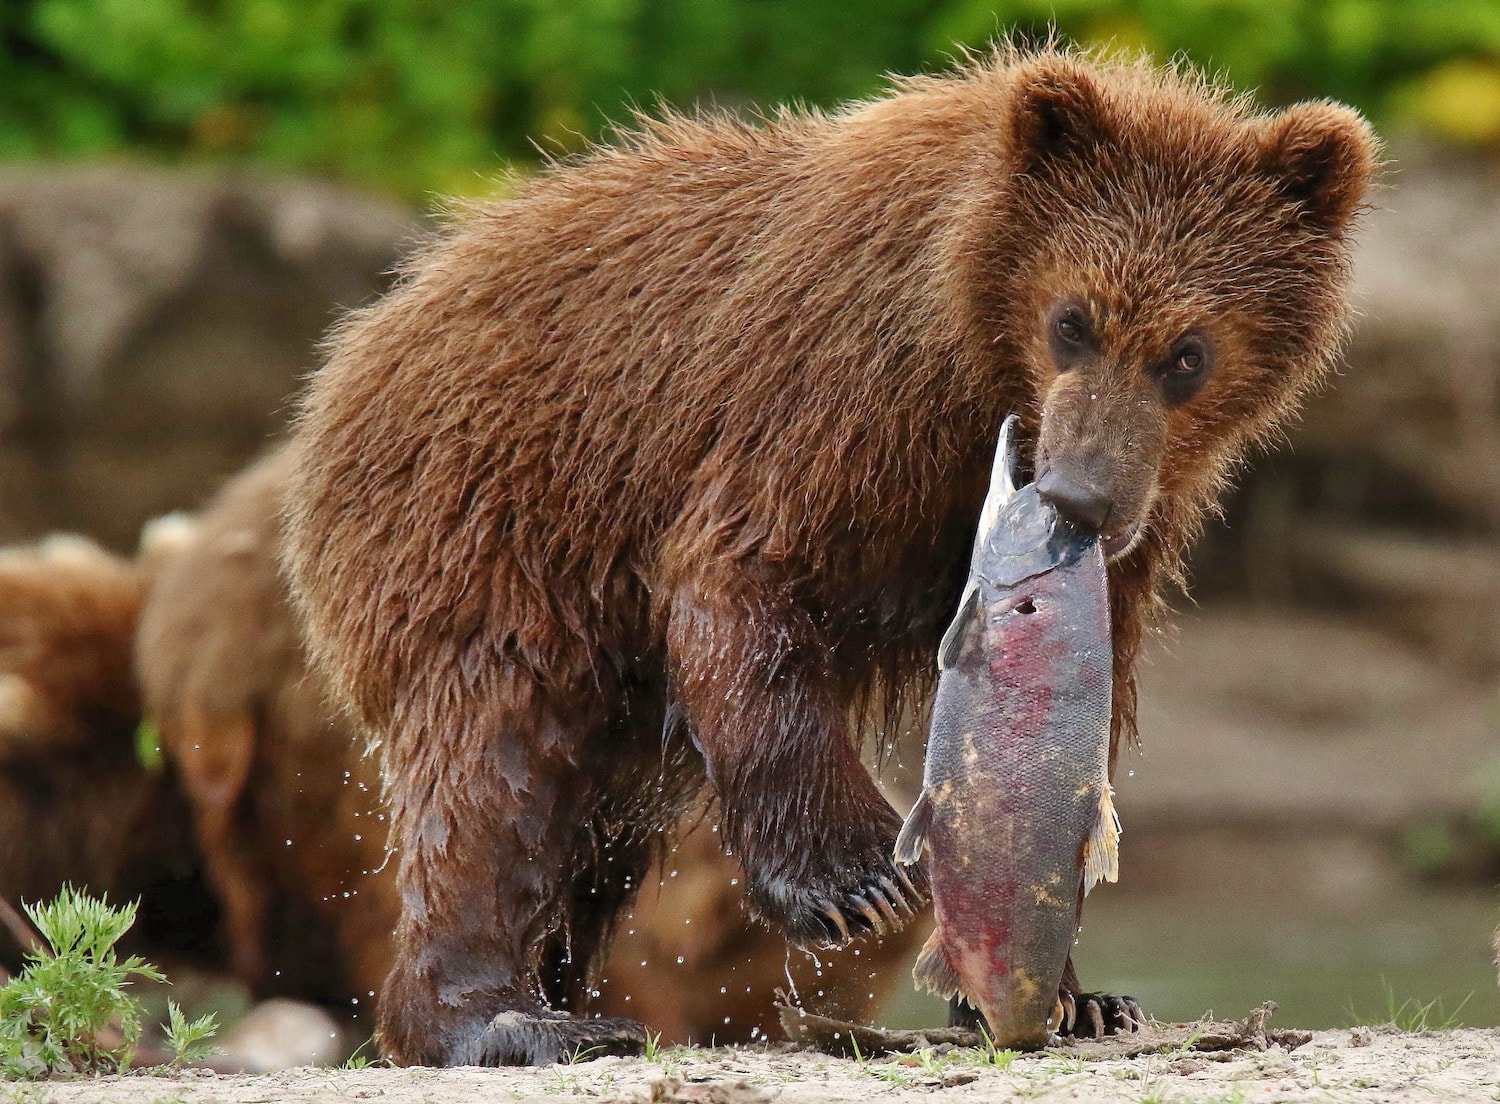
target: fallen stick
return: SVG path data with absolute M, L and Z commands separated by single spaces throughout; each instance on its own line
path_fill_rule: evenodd
M 854 1024 L 813 1014 L 791 1003 L 784 992 L 777 990 L 775 1004 L 782 1029 L 789 1041 L 801 1047 L 846 1057 L 868 1057 L 896 1053 L 907 1053 L 946 1044 L 956 1047 L 972 1047 L 984 1045 L 981 1032 L 965 1028 L 938 1028 L 914 1030 L 895 1030 Z
M 1045 1051 L 1083 1058 L 1115 1059 L 1167 1052 L 1225 1054 L 1235 1050 L 1264 1051 L 1274 1046 L 1290 1051 L 1310 1041 L 1311 1031 L 1269 1029 L 1268 1022 L 1277 1005 L 1269 1000 L 1251 1011 L 1244 1021 L 1215 1021 L 1207 1018 L 1193 1023 L 1172 1024 L 1149 1021 L 1138 1031 L 1095 1040 L 1063 1039 Z M 789 1041 L 798 1046 L 842 1057 L 863 1058 L 943 1047 L 977 1047 L 987 1045 L 981 1032 L 962 1028 L 895 1030 L 854 1024 L 812 1014 L 792 1004 L 783 992 L 777 991 L 776 1006 L 780 1023 Z

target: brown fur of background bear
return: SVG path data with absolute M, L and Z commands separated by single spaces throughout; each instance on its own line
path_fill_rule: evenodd
M 224 942 L 230 970 L 260 995 L 289 995 L 343 1006 L 377 986 L 387 967 L 395 896 L 389 879 L 364 874 L 382 865 L 386 828 L 375 797 L 378 790 L 347 725 L 334 718 L 321 680 L 309 676 L 276 562 L 284 463 L 277 453 L 228 482 L 198 519 L 193 540 L 158 569 L 142 608 L 135 650 L 144 706 L 187 793 L 208 880 L 222 908 Z
M 223 912 L 223 938 L 230 971 L 260 995 L 281 994 L 340 1006 L 358 1019 L 390 967 L 398 909 L 375 768 L 350 722 L 331 707 L 321 679 L 308 671 L 276 560 L 282 490 L 289 463 L 276 452 L 230 481 L 200 515 L 192 539 L 157 569 L 142 610 L 135 651 L 145 705 L 187 793 L 208 878 Z M 914 939 L 895 940 L 856 959 L 824 956 L 821 975 L 803 955 L 788 961 L 785 940 L 749 922 L 734 871 L 706 823 L 685 838 L 640 903 L 601 978 L 598 1008 L 633 1012 L 668 1042 L 744 1040 L 773 1030 L 772 991 L 791 974 L 814 1010 L 866 1018 L 904 972 L 899 965 L 915 951 Z
M 0 896 L 12 903 L 48 901 L 68 882 L 120 902 L 140 898 L 138 921 L 128 940 L 133 949 L 149 947 L 157 960 L 175 953 L 197 958 L 211 953 L 214 910 L 200 882 L 187 805 L 170 770 L 150 769 L 136 754 L 139 697 L 131 665 L 131 643 L 146 582 L 146 568 L 110 554 L 80 537 L 55 537 L 33 547 L 0 549 Z M 0 964 L 18 968 L 21 948 L 0 930 Z
M 847 722 L 851 703 L 885 701 L 930 659 L 958 595 L 1000 419 L 1020 411 L 1047 497 L 1109 540 L 1116 629 L 1117 739 L 1133 731 L 1136 645 L 1228 471 L 1328 369 L 1345 329 L 1350 229 L 1375 169 L 1374 139 L 1353 111 L 1315 103 L 1264 116 L 1186 74 L 1057 54 L 999 51 L 946 77 L 902 81 L 889 96 L 830 115 L 782 113 L 756 124 L 672 119 L 519 184 L 512 200 L 477 206 L 411 264 L 397 289 L 341 325 L 302 410 L 289 500 L 288 561 L 316 660 L 380 744 L 400 859 L 401 925 L 379 1015 L 385 1052 L 401 1063 L 547 1062 L 584 1048 L 631 1050 L 642 1037 L 629 1021 L 578 1022 L 554 1010 L 584 985 L 616 911 L 633 895 L 659 836 L 710 778 L 757 910 L 801 940 L 830 941 L 901 920 L 919 899 L 890 860 L 898 819 L 860 767 Z

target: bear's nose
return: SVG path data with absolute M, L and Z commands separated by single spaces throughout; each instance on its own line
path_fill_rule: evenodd
M 1037 481 L 1037 492 L 1039 497 L 1053 505 L 1067 520 L 1093 533 L 1101 532 L 1110 512 L 1112 504 L 1110 500 L 1095 490 L 1079 485 L 1053 469 L 1045 472 Z

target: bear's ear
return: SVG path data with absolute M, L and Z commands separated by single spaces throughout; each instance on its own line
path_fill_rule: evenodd
M 1018 171 L 1031 171 L 1047 164 L 1088 157 L 1114 137 L 1101 96 L 1091 79 L 1078 69 L 1045 68 L 1030 76 L 1016 92 L 1011 124 L 1014 159 Z
M 1292 106 L 1271 121 L 1262 140 L 1263 165 L 1283 195 L 1300 206 L 1311 220 L 1331 230 L 1347 225 L 1361 205 L 1378 168 L 1378 144 L 1365 120 L 1351 109 L 1332 103 L 1309 103 Z

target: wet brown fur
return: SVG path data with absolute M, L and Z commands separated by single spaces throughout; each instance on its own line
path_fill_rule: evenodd
M 1189 73 L 1002 49 L 945 77 L 900 81 L 889 96 L 830 115 L 783 113 L 757 123 L 671 118 L 519 185 L 512 200 L 476 206 L 410 265 L 395 291 L 339 328 L 302 412 L 291 491 L 288 563 L 318 663 L 381 747 L 401 861 L 400 951 L 381 1012 L 385 1046 L 399 1062 L 543 1061 L 577 1044 L 630 1045 L 625 1025 L 559 1025 L 545 1010 L 559 995 L 544 967 L 562 944 L 581 975 L 647 862 L 650 841 L 710 777 L 757 908 L 801 939 L 838 937 L 829 908 L 857 929 L 880 904 L 902 905 L 889 855 L 898 820 L 861 771 L 847 722 L 850 704 L 920 678 L 957 596 L 1000 419 L 1021 411 L 1038 461 L 1101 486 L 1119 525 L 1145 528 L 1113 569 L 1118 739 L 1134 733 L 1133 659 L 1185 549 L 1234 465 L 1328 369 L 1344 331 L 1351 226 L 1376 164 L 1372 136 L 1352 111 L 1321 103 L 1264 116 Z M 1218 354 L 1213 375 L 1194 400 L 1167 410 L 1150 379 L 1185 327 L 1208 330 Z M 1080 296 L 1099 334 L 1098 356 L 1065 373 L 1047 350 L 1048 312 L 1065 296 Z
M 319 676 L 308 670 L 276 559 L 287 458 L 278 451 L 231 480 L 202 512 L 190 543 L 160 565 L 143 606 L 135 649 L 145 706 L 189 796 L 199 846 L 222 913 L 228 968 L 261 995 L 279 994 L 332 1003 L 358 1015 L 390 969 L 398 910 L 394 863 L 387 863 L 377 772 L 354 725 L 332 706 Z M 771 1030 L 773 987 L 784 984 L 788 963 L 784 940 L 750 924 L 732 865 L 722 857 L 708 823 L 683 839 L 640 901 L 616 952 L 601 971 L 599 1008 L 634 1013 L 667 1041 L 749 1041 L 751 1029 Z M 830 999 L 813 1004 L 848 1014 L 868 1014 L 914 943 L 897 939 L 880 954 L 853 959 L 817 979 L 803 955 L 790 965 L 803 989 L 823 988 Z M 870 981 L 870 970 L 882 968 L 883 984 Z
M 0 896 L 12 902 L 49 900 L 67 882 L 120 901 L 143 899 L 132 950 L 233 975 L 260 996 L 276 994 L 331 1004 L 362 1024 L 391 962 L 398 909 L 373 759 L 306 665 L 275 563 L 285 459 L 274 453 L 230 481 L 197 519 L 152 525 L 142 558 L 127 561 L 77 537 L 52 538 L 38 546 L 0 550 Z M 771 993 L 791 976 L 814 1010 L 865 1020 L 874 1013 L 922 936 L 917 931 L 860 954 L 787 955 L 785 941 L 749 919 L 733 863 L 722 856 L 711 821 L 694 824 L 653 872 L 597 982 L 603 995 L 589 1007 L 640 1018 L 667 1043 L 748 1041 L 776 1023 Z M 166 765 L 153 771 L 138 759 L 135 736 L 145 709 L 160 738 Z M 18 969 L 20 951 L 0 929 L 0 964 Z

